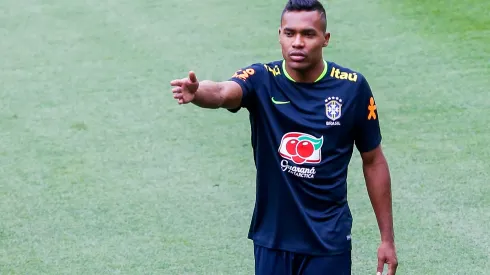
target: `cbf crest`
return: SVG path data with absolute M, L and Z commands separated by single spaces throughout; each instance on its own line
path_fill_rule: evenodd
M 326 115 L 329 120 L 331 121 L 327 121 L 327 125 L 340 125 L 340 122 L 336 121 L 341 117 L 342 113 L 342 101 L 343 100 L 338 97 L 328 97 L 325 101 Z

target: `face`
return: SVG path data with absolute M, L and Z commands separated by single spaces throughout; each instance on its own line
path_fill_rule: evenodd
M 286 12 L 283 16 L 279 33 L 281 47 L 283 56 L 290 68 L 297 70 L 304 71 L 316 66 L 319 62 L 323 62 L 322 48 L 328 45 L 330 34 L 323 31 L 324 26 L 319 12 L 315 11 L 294 11 L 292 12 Z

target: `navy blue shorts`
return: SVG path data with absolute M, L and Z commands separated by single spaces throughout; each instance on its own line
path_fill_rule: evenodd
M 254 245 L 255 267 L 255 275 L 351 275 L 351 251 L 348 251 L 342 254 L 327 256 L 315 256 L 305 255 L 289 252 L 269 249 L 261 246 Z

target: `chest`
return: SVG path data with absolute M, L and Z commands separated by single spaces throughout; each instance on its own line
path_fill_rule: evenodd
M 273 81 L 268 85 L 263 87 L 263 90 L 257 93 L 259 102 L 257 112 L 266 125 L 278 134 L 292 132 L 300 132 L 319 137 L 325 136 L 332 140 L 348 140 L 354 126 L 356 115 L 355 92 L 355 87 L 334 82 L 308 86 L 304 85 L 286 85 Z

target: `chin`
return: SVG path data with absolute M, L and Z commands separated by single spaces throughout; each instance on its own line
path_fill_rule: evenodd
M 311 66 L 312 65 L 307 62 L 303 61 L 302 62 L 298 62 L 290 60 L 288 62 L 288 66 L 292 69 L 299 71 L 301 71 L 308 70 Z

